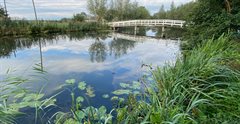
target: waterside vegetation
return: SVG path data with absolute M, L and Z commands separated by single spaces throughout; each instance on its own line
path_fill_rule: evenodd
M 188 20 L 190 20 L 186 29 L 184 47 L 187 51 L 183 56 L 179 56 L 176 62 L 171 64 L 167 64 L 163 67 L 149 68 L 150 75 L 146 75 L 131 84 L 124 83 L 120 83 L 121 89 L 111 92 L 111 99 L 109 94 L 105 94 L 102 98 L 110 99 L 116 103 L 112 110 L 108 110 L 103 106 L 99 108 L 91 106 L 84 106 L 82 103 L 95 96 L 93 87 L 89 86 L 84 82 L 78 82 L 73 79 L 66 80 L 64 85 L 59 88 L 61 89 L 68 88 L 72 99 L 70 112 L 57 112 L 48 120 L 49 122 L 70 124 L 75 123 L 77 124 L 84 123 L 168 123 L 173 124 L 178 123 L 182 124 L 201 123 L 239 123 L 240 119 L 240 48 L 239 37 L 240 4 L 239 0 L 199 0 L 195 3 L 191 3 L 187 6 L 194 4 L 194 8 L 189 15 Z M 6 79 L 0 82 L 1 88 L 0 101 L 0 122 L 5 123 L 13 123 L 19 113 L 20 108 L 29 107 L 35 108 L 36 112 L 35 122 L 39 115 L 37 110 L 44 110 L 50 106 L 54 105 L 54 99 L 55 95 L 45 100 L 42 93 L 27 93 L 20 84 L 27 81 L 20 78 L 10 77 L 7 74 Z M 95 14 L 100 21 L 104 20 L 104 16 L 102 12 L 106 12 L 104 0 L 101 0 L 103 3 L 96 7 L 93 0 L 89 0 L 89 8 L 92 13 Z M 61 31 L 62 27 L 70 29 L 70 24 L 60 24 L 56 26 L 49 26 L 49 31 L 41 27 L 34 27 L 34 31 L 44 32 Z M 72 92 L 79 89 L 84 94 L 77 96 Z M 112 20 L 120 18 L 124 21 L 123 11 L 118 18 L 114 17 L 108 20 Z M 72 26 L 73 30 L 77 30 L 84 29 L 76 26 Z M 115 12 L 114 5 L 110 11 Z M 172 10 L 180 9 L 172 6 Z M 36 68 L 35 69 L 41 72 L 44 70 Z M 31 27 L 27 30 L 31 33 Z M 160 16 L 163 12 L 161 13 L 155 15 Z M 88 95 L 88 98 L 83 97 Z M 98 11 L 91 11 L 93 9 Z M 182 9 L 186 11 L 189 9 Z

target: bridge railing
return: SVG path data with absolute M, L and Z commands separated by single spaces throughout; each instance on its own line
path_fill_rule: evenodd
M 186 21 L 178 20 L 172 20 L 164 19 L 164 20 L 162 19 L 158 20 L 160 19 L 156 19 L 154 20 L 136 20 L 124 21 L 112 22 L 108 23 L 109 26 L 114 27 L 121 27 L 136 26 L 178 26 L 183 27 L 183 26 L 185 22 Z

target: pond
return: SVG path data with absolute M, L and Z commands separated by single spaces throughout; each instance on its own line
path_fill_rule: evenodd
M 14 70 L 12 74 L 24 77 L 31 77 L 32 83 L 28 83 L 26 87 L 30 88 L 34 91 L 38 91 L 43 87 L 43 92 L 47 98 L 59 92 L 59 86 L 65 83 L 65 80 L 74 79 L 78 82 L 82 81 L 94 88 L 95 97 L 89 99 L 87 104 L 96 107 L 103 105 L 110 109 L 111 109 L 112 103 L 110 99 L 103 99 L 103 94 L 109 94 L 110 98 L 113 96 L 112 92 L 117 89 L 119 89 L 119 83 L 123 82 L 128 83 L 139 79 L 148 68 L 142 65 L 150 65 L 154 67 L 163 65 L 167 62 L 174 62 L 180 54 L 180 40 L 160 39 L 156 39 L 151 37 L 126 35 L 126 34 L 111 33 L 109 34 L 75 34 L 38 37 L 12 38 L 3 38 L 0 42 L 0 81 L 5 76 L 8 69 Z M 69 107 L 71 106 L 71 97 L 69 91 L 65 90 L 56 96 L 56 103 L 62 111 L 69 111 Z M 25 121 L 27 124 L 33 122 L 34 115 L 34 111 L 27 109 L 23 111 L 28 113 L 27 117 L 21 118 L 18 121 Z M 44 69 L 47 73 L 42 75 L 37 75 L 33 68 L 37 66 Z M 81 95 L 81 92 L 76 91 L 76 95 Z M 44 78 L 39 78 L 43 76 L 44 75 Z

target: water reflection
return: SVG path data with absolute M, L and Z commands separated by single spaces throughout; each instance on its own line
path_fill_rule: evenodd
M 103 81 L 103 79 L 95 80 L 89 83 L 95 83 L 100 85 L 104 82 L 108 84 L 108 87 L 114 83 L 119 82 L 133 80 L 139 77 L 142 64 L 164 65 L 163 64 L 168 61 L 173 62 L 179 53 L 179 41 L 158 39 L 140 36 L 134 36 L 122 34 L 89 34 L 85 35 L 79 34 L 69 34 L 65 35 L 48 36 L 36 37 L 14 38 L 4 38 L 8 40 L 0 40 L 0 45 L 1 49 L 0 53 L 0 77 L 4 75 L 7 69 L 13 67 L 17 70 L 15 74 L 23 74 L 27 72 L 31 74 L 31 67 L 40 62 L 48 72 L 47 77 L 51 83 L 48 84 L 47 91 L 53 93 L 52 89 L 60 84 L 59 83 L 69 78 L 73 78 L 81 80 L 89 80 L 86 78 L 97 77 L 102 77 L 106 80 L 108 78 L 112 78 L 110 82 Z M 42 85 L 37 83 L 33 85 L 36 88 Z
M 99 63 L 100 62 L 104 62 L 106 58 L 107 54 L 107 48 L 105 43 L 99 40 L 99 38 L 97 38 L 95 42 L 91 45 L 89 49 L 89 53 L 91 57 L 89 58 L 91 58 L 91 62 L 95 62 L 95 61 Z
M 65 35 L 46 36 L 38 37 L 12 38 L 2 38 L 5 40 L 0 40 L 0 80 L 5 74 L 6 70 L 12 67 L 16 67 L 16 72 L 13 73 L 27 78 L 34 74 L 31 71 L 31 67 L 36 63 L 41 62 L 48 73 L 43 77 L 47 79 L 42 81 L 39 77 L 36 81 L 34 80 L 26 86 L 30 88 L 34 91 L 39 91 L 44 85 L 44 92 L 47 97 L 56 94 L 56 89 L 68 79 L 76 79 L 76 81 L 84 81 L 93 87 L 97 96 L 89 100 L 90 104 L 96 107 L 103 105 L 106 106 L 111 106 L 109 101 L 102 99 L 102 94 L 108 94 L 111 96 L 113 90 L 119 89 L 118 83 L 125 82 L 130 82 L 134 80 L 138 80 L 142 75 L 142 73 L 145 69 L 140 66 L 143 64 L 151 64 L 154 66 L 161 66 L 167 62 L 174 62 L 180 52 L 179 41 L 175 40 L 158 39 L 141 36 L 135 36 L 123 34 L 69 34 Z M 71 97 L 69 92 L 63 92 L 57 96 L 57 105 L 60 107 L 65 108 L 71 104 Z M 74 94 L 81 95 L 80 91 Z
M 114 56 L 116 59 L 121 57 L 123 55 L 127 54 L 127 50 L 128 51 L 134 48 L 136 41 L 127 40 L 122 38 L 114 37 L 108 44 L 103 42 L 104 41 L 108 38 L 108 34 L 94 35 L 84 35 L 80 33 L 81 34 L 73 34 L 54 36 L 33 37 L 21 38 L 4 38 L 0 39 L 0 58 L 7 58 L 13 55 L 16 57 L 16 52 L 19 51 L 26 49 L 29 49 L 33 47 L 39 47 L 39 56 L 41 64 L 42 66 L 43 64 L 43 58 L 42 47 L 46 47 L 47 45 L 51 45 L 55 44 L 61 39 L 67 40 L 69 37 L 69 41 L 78 41 L 89 38 L 94 39 L 94 41 L 90 46 L 88 50 L 89 52 L 91 62 L 96 62 L 98 63 L 106 61 L 107 55 Z
M 109 43 L 110 53 L 110 55 L 114 55 L 116 57 L 114 58 L 119 58 L 123 55 L 127 54 L 128 50 L 130 50 L 134 48 L 135 46 L 136 41 L 132 41 L 124 39 L 117 38 L 113 38 L 112 42 Z

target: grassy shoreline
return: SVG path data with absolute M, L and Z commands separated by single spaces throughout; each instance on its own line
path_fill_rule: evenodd
M 120 113 L 118 113 L 121 122 L 126 123 L 178 123 L 182 124 L 189 123 L 238 123 L 240 119 L 240 100 L 239 102 L 240 94 L 240 52 L 239 48 L 240 44 L 229 40 L 229 38 L 223 36 L 216 40 L 207 40 L 202 44 L 190 51 L 183 61 L 181 58 L 173 65 L 165 65 L 163 68 L 159 67 L 153 71 L 154 81 L 154 86 L 149 88 L 144 94 L 147 95 L 148 99 L 143 99 L 132 104 L 129 104 L 119 109 Z M 234 66 L 228 63 L 230 62 L 235 62 Z
M 39 21 L 38 23 L 34 21 L 16 20 L 12 21 L 6 21 L 8 22 L 1 21 L 0 24 L 1 24 L 0 29 L 0 37 L 7 36 L 18 36 L 35 35 L 52 34 L 57 33 L 61 33 L 59 34 L 74 32 L 82 32 L 101 31 L 105 31 L 109 30 L 109 27 L 106 25 L 95 22 L 67 22 L 53 21 L 55 22 L 47 21 Z

